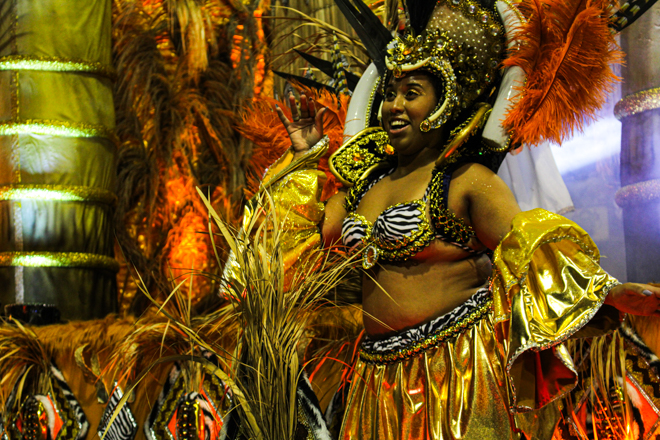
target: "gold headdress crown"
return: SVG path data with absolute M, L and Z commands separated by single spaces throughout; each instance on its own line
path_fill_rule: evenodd
M 387 67 L 397 77 L 418 69 L 427 70 L 441 78 L 444 84 L 443 97 L 433 112 L 422 124 L 420 128 L 425 131 L 439 127 L 472 105 L 494 82 L 499 73 L 498 69 L 504 53 L 505 31 L 497 13 L 485 9 L 473 0 L 439 0 L 436 5 L 425 29 L 421 35 L 413 36 L 412 29 L 408 28 L 403 35 L 395 38 L 388 46 L 385 62 Z

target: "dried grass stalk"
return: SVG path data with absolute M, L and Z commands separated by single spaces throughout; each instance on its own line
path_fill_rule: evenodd
M 248 420 L 247 413 L 253 422 L 243 423 L 240 429 L 246 438 L 273 439 L 294 438 L 297 422 L 296 388 L 302 370 L 297 347 L 309 326 L 321 307 L 330 305 L 325 293 L 337 286 L 352 262 L 341 253 L 320 250 L 298 265 L 291 284 L 286 291 L 283 258 L 280 241 L 286 219 L 277 218 L 272 207 L 273 201 L 266 191 L 257 195 L 263 216 L 256 215 L 247 222 L 246 233 L 240 236 L 231 232 L 223 220 L 217 215 L 204 195 L 199 192 L 213 220 L 236 257 L 236 261 L 243 271 L 246 287 L 242 290 L 229 289 L 230 300 L 235 306 L 242 331 L 238 345 L 237 355 L 239 360 L 233 372 L 234 381 L 244 400 L 239 402 L 242 421 Z

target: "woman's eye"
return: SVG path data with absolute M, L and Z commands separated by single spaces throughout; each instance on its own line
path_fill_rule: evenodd
M 406 98 L 414 98 L 420 94 L 413 90 L 410 90 L 406 92 Z
M 385 99 L 388 101 L 392 101 L 394 98 L 396 94 L 392 91 L 390 90 L 385 92 Z

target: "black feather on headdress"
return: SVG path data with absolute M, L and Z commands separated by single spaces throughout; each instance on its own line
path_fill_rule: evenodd
M 424 30 L 435 7 L 437 2 L 432 0 L 409 0 L 404 2 L 404 4 L 410 27 L 411 27 L 416 35 L 420 35 Z
M 350 0 L 335 0 L 335 2 L 349 23 L 365 46 L 369 55 L 372 59 L 380 74 L 384 75 L 386 71 L 385 58 L 385 50 L 388 44 L 392 39 L 391 34 L 374 13 L 360 0 L 353 2 Z
M 334 68 L 332 62 L 319 58 L 307 53 L 294 49 L 295 52 L 308 62 L 314 67 L 320 70 L 328 76 L 332 77 L 334 73 Z M 349 90 L 353 91 L 355 88 L 360 78 L 360 77 L 349 71 L 345 71 L 345 73 Z

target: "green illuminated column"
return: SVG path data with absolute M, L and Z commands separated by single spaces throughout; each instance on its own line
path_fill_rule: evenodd
M 8 304 L 44 304 L 57 306 L 64 319 L 86 319 L 102 317 L 116 309 L 115 275 L 118 266 L 113 257 L 112 213 L 115 157 L 111 56 L 111 5 L 109 0 L 14 0 L 0 3 L 0 303 L 4 306 Z

